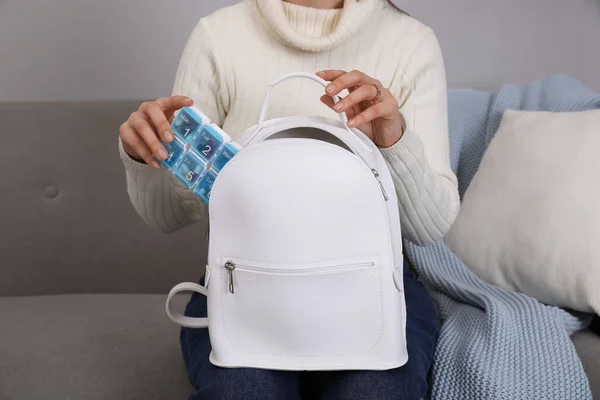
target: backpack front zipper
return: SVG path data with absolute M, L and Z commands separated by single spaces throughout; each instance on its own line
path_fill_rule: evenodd
M 228 287 L 230 293 L 234 294 L 235 290 L 234 283 L 234 271 L 246 271 L 260 274 L 293 276 L 306 275 L 317 275 L 330 274 L 342 272 L 347 272 L 359 269 L 376 266 L 374 262 L 366 262 L 350 264 L 338 264 L 321 267 L 317 267 L 301 269 L 287 269 L 285 270 L 279 269 L 258 267 L 254 266 L 246 265 L 231 261 L 226 261 L 223 266 L 227 270 L 229 277 L 229 283 Z

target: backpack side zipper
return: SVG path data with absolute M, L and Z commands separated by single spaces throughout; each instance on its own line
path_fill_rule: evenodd
M 388 201 L 389 199 L 382 183 L 380 179 L 380 177 L 379 173 L 376 169 L 372 168 L 371 170 L 376 179 L 379 184 L 381 191 L 384 197 L 385 201 Z

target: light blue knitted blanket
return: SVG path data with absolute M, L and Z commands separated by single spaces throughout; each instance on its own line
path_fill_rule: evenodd
M 492 399 L 521 400 L 592 400 L 586 375 L 569 337 L 574 331 L 584 328 L 589 321 L 587 316 L 570 314 L 558 308 L 546 306 L 527 296 L 498 289 L 479 280 L 443 243 L 421 247 L 406 242 L 404 251 L 419 274 L 421 279 L 431 290 L 439 307 L 442 322 L 432 374 L 431 400 L 484 400 Z M 506 109 L 560 111 L 576 111 L 600 108 L 600 96 L 570 77 L 560 75 L 540 80 L 525 86 L 509 85 L 494 93 L 463 90 L 449 92 L 449 106 L 452 168 L 458 177 L 461 198 L 477 169 L 485 150 L 498 129 L 503 113 Z

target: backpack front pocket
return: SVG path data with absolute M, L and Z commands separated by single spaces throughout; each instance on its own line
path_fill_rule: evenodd
M 380 267 L 375 257 L 359 257 L 348 259 L 302 264 L 284 264 L 264 263 L 224 257 L 220 263 L 220 296 L 223 330 L 228 340 L 237 350 L 251 354 L 317 357 L 348 356 L 367 352 L 377 345 L 383 331 L 383 311 Z

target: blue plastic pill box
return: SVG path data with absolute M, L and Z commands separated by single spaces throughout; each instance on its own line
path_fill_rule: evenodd
M 202 127 L 200 132 L 195 138 L 191 144 L 191 148 L 207 162 L 213 158 L 221 146 L 232 139 L 216 125 L 211 123 Z
M 197 183 L 200 176 L 206 167 L 206 163 L 196 154 L 191 151 L 185 153 L 181 158 L 175 167 L 173 173 L 186 187 L 191 188 Z
M 238 143 L 234 142 L 230 142 L 225 144 L 218 153 L 215 157 L 212 163 L 212 167 L 216 172 L 220 172 L 223 167 L 240 151 L 241 147 Z
M 199 182 L 194 189 L 194 193 L 207 204 L 209 203 L 209 199 L 211 190 L 216 178 L 216 173 L 212 170 L 207 170 L 202 176 Z
M 168 157 L 164 160 L 159 159 L 160 163 L 169 170 L 172 170 L 183 153 L 185 149 L 185 143 L 180 140 L 177 136 L 174 140 L 169 143 L 162 142 L 163 145 L 168 153 Z
M 175 117 L 171 125 L 171 127 L 176 136 L 186 143 L 191 143 L 195 136 L 201 129 L 203 125 L 209 122 L 208 118 L 196 108 L 192 106 L 193 107 L 185 107 L 181 109 Z

